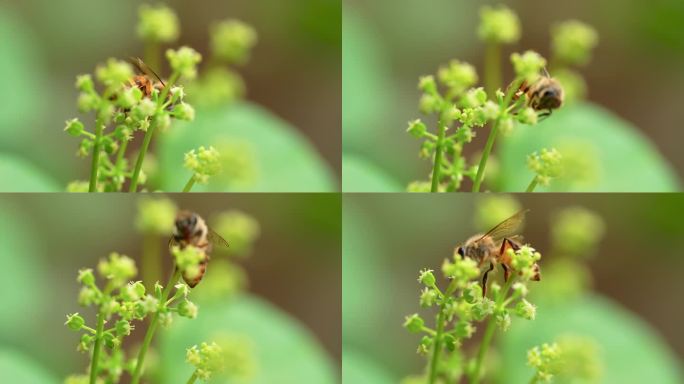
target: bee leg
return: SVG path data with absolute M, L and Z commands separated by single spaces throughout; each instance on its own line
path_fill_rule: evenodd
M 484 272 L 482 279 L 482 283 L 483 297 L 485 297 L 486 296 L 487 286 L 488 275 L 490 271 L 491 271 L 495 268 L 494 267 L 493 263 L 490 262 L 490 266 L 488 270 Z
M 507 282 L 509 277 L 510 277 L 510 271 L 506 265 L 502 264 L 501 265 L 504 271 L 504 282 Z
M 551 108 L 538 114 L 538 117 L 540 122 L 545 120 L 546 119 L 551 116 L 552 112 Z

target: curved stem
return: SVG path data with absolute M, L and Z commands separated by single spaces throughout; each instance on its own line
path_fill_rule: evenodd
M 132 176 L 130 185 L 129 192 L 136 192 L 138 183 L 139 176 L 141 171 L 145 155 L 148 149 L 154 132 L 156 127 L 156 120 L 153 119 L 145 134 L 142 145 L 137 158 L 135 167 L 134 172 Z
M 486 46 L 484 75 L 485 89 L 489 97 L 493 97 L 497 89 L 501 88 L 502 83 L 500 66 L 501 64 L 501 58 L 500 45 L 494 42 L 488 42 Z
M 469 380 L 470 384 L 479 384 L 480 380 L 480 374 L 482 363 L 492 339 L 496 328 L 496 322 L 492 316 L 490 316 L 478 353 L 475 365 Z M 505 284 L 496 301 L 495 311 L 500 310 L 515 279 L 512 275 Z
M 493 126 L 489 134 L 486 145 L 483 151 L 481 159 L 479 164 L 477 173 L 476 178 L 474 182 L 472 192 L 479 192 L 481 184 L 484 178 L 484 174 L 489 155 L 493 147 L 494 142 L 498 134 L 498 130 L 501 120 L 501 116 L 495 120 L 495 121 Z
M 187 384 L 192 384 L 196 381 L 197 377 L 197 371 L 195 370 L 192 375 L 187 382 Z
M 437 367 L 439 360 L 439 356 L 441 352 L 442 348 L 441 344 L 445 326 L 445 314 L 446 298 L 452 294 L 455 289 L 454 283 L 452 282 L 447 289 L 443 297 L 443 301 L 440 306 L 439 313 L 437 320 L 437 329 L 435 334 L 431 361 L 429 368 L 429 377 L 428 384 L 435 384 L 437 377 Z M 434 288 L 438 290 L 435 286 Z
M 101 149 L 101 144 L 104 127 L 102 119 L 97 118 L 96 122 L 94 143 L 93 150 L 91 169 L 89 184 L 89 192 L 96 192 L 98 173 L 99 161 Z
M 442 119 L 438 122 L 439 128 L 438 137 L 436 143 L 436 149 L 433 167 L 432 180 L 431 188 L 431 192 L 438 192 L 442 162 L 443 150 L 445 136 L 446 130 L 446 125 L 442 123 Z
M 137 358 L 135 369 L 131 380 L 131 384 L 138 384 L 140 379 L 146 353 L 148 349 L 157 327 L 160 312 L 158 311 L 154 313 L 152 318 Z M 162 292 L 162 297 L 159 303 L 165 303 L 172 288 L 181 276 L 181 270 L 174 267 L 174 272 L 172 277 Z
M 528 186 L 526 190 L 527 193 L 533 192 L 536 187 L 538 184 L 538 179 L 536 175 L 532 180 Z
M 194 174 L 193 174 L 188 181 L 183 189 L 182 193 L 183 192 L 190 192 L 196 181 Z
M 90 373 L 90 378 L 89 383 L 94 384 L 96 383 L 98 371 L 98 367 L 102 345 L 103 334 L 104 332 L 105 315 L 101 308 L 98 312 L 97 319 L 97 328 L 95 336 L 95 343 L 91 362 Z

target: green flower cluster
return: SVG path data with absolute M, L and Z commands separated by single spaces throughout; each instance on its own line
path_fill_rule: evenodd
M 139 9 L 139 22 L 137 28 L 138 37 L 144 41 L 164 43 L 169 43 L 175 41 L 179 36 L 180 32 L 179 21 L 177 16 L 173 10 L 164 5 L 158 5 L 154 6 L 147 4 L 142 4 Z
M 536 372 L 530 383 L 559 381 L 564 382 L 599 382 L 602 375 L 603 368 L 601 363 L 599 347 L 593 339 L 575 335 L 562 335 L 556 342 L 534 347 L 528 351 L 527 356 L 528 363 Z
M 98 93 L 92 75 L 82 75 L 77 77 L 76 86 L 80 92 L 78 102 L 79 112 L 95 112 L 96 118 L 94 132 L 88 131 L 83 123 L 76 119 L 66 121 L 65 130 L 69 135 L 82 138 L 77 154 L 83 158 L 92 153 L 91 176 L 87 184 L 87 191 L 120 191 L 127 179 L 134 186 L 145 181 L 145 175 L 140 171 L 153 129 L 165 130 L 170 126 L 172 119 L 189 120 L 194 119 L 194 109 L 184 101 L 183 88 L 174 86 L 182 74 L 188 75 L 193 73 L 199 60 L 199 54 L 190 48 L 184 47 L 177 51 L 171 50 L 167 52 L 173 72 L 170 80 L 163 86 L 159 85 L 148 88 L 128 85 L 134 74 L 132 66 L 124 61 L 109 59 L 106 64 L 98 67 L 95 72 L 97 80 L 102 86 L 102 91 Z M 127 157 L 127 147 L 138 132 L 146 137 L 136 163 L 135 168 L 131 171 Z M 87 182 L 77 181 L 70 184 L 70 191 L 84 190 Z M 151 92 L 145 95 L 143 90 Z
M 552 70 L 556 79 L 562 84 L 565 91 L 565 98 L 567 102 L 571 102 L 584 98 L 587 92 L 587 85 L 582 75 L 570 67 L 575 66 L 584 66 L 590 62 L 594 49 L 598 43 L 598 33 L 590 26 L 580 21 L 574 20 L 570 20 L 553 25 L 551 30 L 552 40 Z
M 481 39 L 488 42 L 497 43 L 504 43 L 508 44 L 517 42 L 520 38 L 521 32 L 520 22 L 516 13 L 502 4 L 497 7 L 484 6 L 480 11 L 480 24 L 478 30 L 478 34 Z
M 215 373 L 220 372 L 225 368 L 224 356 L 223 349 L 213 341 L 210 345 L 204 342 L 199 347 L 195 345 L 188 349 L 186 353 L 186 361 L 195 367 L 195 370 L 192 377 L 189 382 L 193 383 L 195 378 L 205 381 L 209 381 Z
M 523 246 L 519 251 L 509 253 L 514 271 L 503 287 L 494 282 L 490 285 L 487 296 L 483 296 L 483 288 L 478 281 L 482 273 L 475 260 L 455 254 L 452 260 L 445 260 L 442 266 L 442 274 L 450 282 L 444 291 L 437 286 L 437 280 L 432 270 L 426 269 L 420 271 L 418 282 L 424 286 L 419 299 L 420 306 L 424 308 L 437 307 L 436 325 L 434 329 L 427 326 L 425 320 L 417 313 L 405 317 L 404 327 L 410 332 L 423 335 L 418 347 L 418 353 L 431 356 L 425 379 L 427 383 L 443 382 L 457 382 L 465 372 L 473 382 L 479 375 L 479 367 L 481 363 L 481 354 L 471 360 L 466 358 L 460 348 L 464 340 L 471 338 L 475 334 L 477 322 L 489 321 L 483 345 L 488 344 L 495 328 L 505 331 L 511 326 L 511 314 L 529 320 L 534 320 L 537 308 L 526 299 L 528 293 L 527 282 L 534 278 L 538 271 L 537 263 L 542 256 L 529 246 Z M 454 354 L 458 354 L 460 363 L 449 363 Z
M 141 198 L 138 202 L 138 207 L 135 225 L 140 232 L 145 233 L 156 234 L 162 236 L 167 236 L 174 231 L 174 222 L 178 208 L 172 200 L 164 198 Z
M 212 25 L 210 32 L 211 41 L 210 42 L 212 51 L 216 58 L 232 64 L 243 64 L 248 61 L 252 50 L 257 41 L 257 35 L 255 30 L 247 24 L 238 20 L 226 20 Z
M 198 150 L 193 150 L 185 154 L 184 161 L 184 167 L 193 172 L 191 179 L 195 182 L 202 184 L 206 184 L 209 182 L 209 178 L 221 172 L 222 168 L 221 155 L 215 148 L 211 146 L 208 148 L 201 146 Z
M 77 349 L 83 353 L 93 351 L 89 375 L 92 383 L 96 379 L 102 379 L 108 382 L 118 382 L 124 371 L 133 374 L 136 368 L 136 359 L 127 359 L 121 347 L 125 337 L 130 335 L 135 328 L 134 322 L 143 320 L 150 315 L 155 315 L 162 319 L 161 324 L 168 326 L 172 320 L 172 313 L 193 319 L 197 312 L 196 306 L 186 298 L 190 289 L 184 284 L 177 284 L 174 295 L 168 300 L 168 289 L 164 291 L 161 285 L 155 284 L 153 292 L 148 292 L 141 281 L 130 281 L 137 273 L 135 262 L 127 256 L 112 252 L 108 258 L 100 261 L 97 267 L 98 274 L 105 283 L 103 288 L 98 287 L 93 269 L 84 269 L 79 271 L 77 281 L 82 284 L 78 299 L 79 304 L 85 307 L 94 306 L 98 308 L 96 327 L 87 326 L 84 318 L 78 313 L 68 315 L 65 325 L 74 331 L 83 331 Z M 75 375 L 70 378 L 71 382 L 76 382 L 84 376 Z
M 562 165 L 562 155 L 555 148 L 549 149 L 544 148 L 539 152 L 535 152 L 527 157 L 527 162 L 528 168 L 536 174 L 532 182 L 534 185 L 539 184 L 543 186 L 549 186 L 552 179 L 554 179 L 560 176 L 563 168 Z M 530 192 L 535 187 L 531 186 L 528 190 Z

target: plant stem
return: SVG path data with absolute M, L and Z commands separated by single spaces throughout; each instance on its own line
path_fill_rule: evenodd
M 480 380 L 480 372 L 483 360 L 494 334 L 496 327 L 496 321 L 490 316 L 478 353 L 475 366 L 470 376 L 469 384 L 479 384 Z M 496 302 L 495 311 L 498 311 L 504 302 L 508 292 L 515 279 L 512 275 L 505 284 Z
M 536 175 L 532 180 L 528 186 L 526 190 L 527 193 L 533 192 L 536 187 L 538 184 L 538 179 Z
M 100 153 L 101 151 L 101 144 L 104 127 L 102 119 L 98 117 L 96 120 L 95 134 L 93 150 L 91 169 L 90 179 L 89 184 L 89 192 L 96 192 L 98 173 Z
M 143 239 L 142 267 L 143 265 L 143 280 L 146 284 L 149 291 L 153 290 L 155 282 L 159 282 L 161 273 L 160 270 L 161 263 L 160 256 L 161 252 L 160 247 L 160 239 L 154 233 L 145 233 Z
M 196 181 L 194 174 L 193 174 L 188 181 L 183 189 L 182 193 L 183 192 L 190 192 Z
M 192 384 L 196 381 L 197 377 L 197 371 L 195 370 L 192 375 L 187 382 L 187 384 Z
M 485 61 L 485 70 L 484 68 L 485 76 L 485 89 L 488 95 L 491 97 L 495 94 L 496 90 L 500 88 L 502 83 L 500 66 L 501 62 L 500 45 L 494 42 L 488 42 L 486 46 Z
M 487 139 L 486 145 L 483 151 L 481 159 L 479 164 L 477 173 L 476 178 L 474 182 L 472 192 L 479 192 L 481 184 L 484 178 L 484 174 L 489 155 L 493 147 L 494 142 L 498 134 L 498 130 L 501 120 L 501 116 L 496 119 Z
M 152 318 L 140 350 L 138 356 L 134 372 L 131 380 L 131 384 L 138 384 L 140 379 L 146 353 L 157 327 L 160 312 L 158 311 L 154 313 Z M 181 271 L 174 266 L 174 272 L 172 277 L 163 290 L 160 304 L 165 303 L 172 288 L 181 276 Z
M 432 356 L 429 368 L 429 377 L 428 384 L 435 384 L 437 377 L 437 367 L 440 353 L 442 349 L 441 344 L 442 340 L 441 339 L 444 331 L 445 323 L 445 314 L 446 298 L 452 294 L 456 287 L 452 282 L 448 287 L 443 297 L 443 301 L 440 306 L 439 313 L 437 320 L 437 328 L 434 340 Z
M 97 329 L 96 331 L 94 348 L 91 362 L 90 373 L 90 384 L 95 384 L 97 379 L 99 359 L 100 359 L 100 354 L 102 347 L 102 342 L 104 330 L 105 315 L 101 308 L 98 312 L 97 319 Z
M 136 192 L 137 188 L 139 175 L 141 171 L 145 155 L 148 149 L 152 137 L 156 127 L 156 120 L 153 119 L 145 134 L 142 145 L 139 152 L 136 162 L 136 164 L 129 189 L 129 192 Z
M 145 41 L 144 46 L 144 56 L 145 62 L 149 68 L 153 69 L 157 73 L 160 69 L 161 47 L 159 43 L 152 41 Z
M 446 130 L 446 125 L 442 123 L 442 118 L 438 123 L 439 128 L 438 137 L 436 143 L 436 149 L 433 167 L 431 190 L 431 193 L 438 192 L 442 162 L 443 151 L 444 141 Z

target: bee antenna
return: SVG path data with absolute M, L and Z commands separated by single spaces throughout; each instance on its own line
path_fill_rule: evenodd
M 549 78 L 551 77 L 547 69 L 545 68 L 547 67 L 543 67 L 542 70 L 545 77 Z

